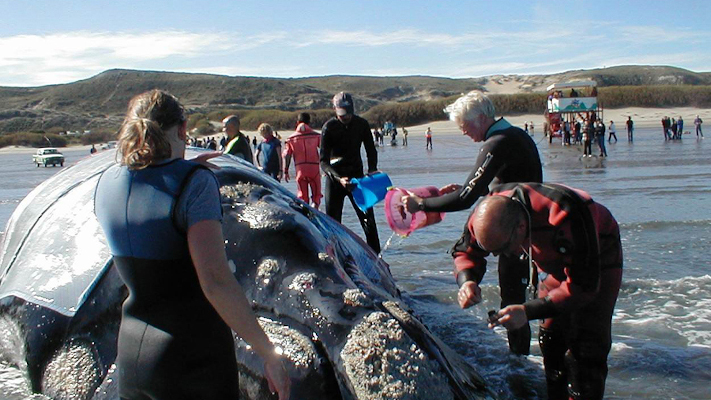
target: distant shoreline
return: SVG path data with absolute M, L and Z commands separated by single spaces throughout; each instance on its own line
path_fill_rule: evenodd
M 693 131 L 694 127 L 693 122 L 697 114 L 703 119 L 706 126 L 711 123 L 711 108 L 684 107 L 662 108 L 651 108 L 631 107 L 619 109 L 603 109 L 603 118 L 606 124 L 612 119 L 616 124 L 618 132 L 625 132 L 625 125 L 628 115 L 632 117 L 636 127 L 650 128 L 655 127 L 661 127 L 661 117 L 668 116 L 672 118 L 684 117 L 684 130 Z M 434 135 L 452 136 L 462 134 L 455 123 L 451 121 L 435 121 L 413 126 L 406 126 L 409 135 L 422 135 L 427 127 L 431 127 Z M 542 114 L 503 115 L 505 119 L 515 126 L 523 127 L 526 122 L 533 122 L 535 133 L 542 134 L 544 118 Z M 35 152 L 37 148 L 18 146 L 7 146 L 0 149 L 0 154 L 30 154 Z M 91 145 L 70 145 L 59 149 L 86 150 L 88 155 Z M 257 135 L 257 131 L 243 131 L 243 133 L 250 136 L 250 140 Z M 282 130 L 281 135 L 284 140 L 293 133 Z M 220 136 L 219 132 L 200 137 L 212 136 Z M 319 130 L 320 127 L 313 127 Z

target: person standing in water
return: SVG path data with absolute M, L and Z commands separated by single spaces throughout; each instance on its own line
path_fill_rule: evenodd
M 270 387 L 277 391 L 281 400 L 288 399 L 290 390 L 289 377 L 279 356 L 258 323 L 248 300 L 228 264 L 221 225 L 222 215 L 218 181 L 212 172 L 200 164 L 184 159 L 187 124 L 184 108 L 174 96 L 160 90 L 153 90 L 133 97 L 119 134 L 117 162 L 100 176 L 95 195 L 95 213 L 108 242 L 118 273 L 127 286 L 129 295 L 124 302 L 118 338 L 117 356 L 119 395 L 121 399 L 132 400 L 215 399 L 239 399 L 238 373 L 232 330 L 245 340 L 264 361 L 265 375 Z M 203 161 L 218 154 L 209 152 Z
M 583 191 L 556 184 L 523 183 L 501 185 L 478 204 L 468 220 L 464 234 L 452 251 L 457 276 L 464 274 L 473 279 L 459 290 L 457 298 L 460 307 L 467 308 L 482 301 L 482 294 L 479 286 L 486 271 L 487 254 L 507 254 L 513 257 L 526 256 L 539 275 L 538 297 L 491 312 L 489 327 L 504 326 L 509 332 L 518 330 L 532 320 L 540 320 L 539 340 L 545 371 L 548 399 L 555 400 L 579 399 L 592 400 L 603 399 L 608 368 L 607 359 L 611 346 L 611 322 L 622 279 L 623 257 L 618 223 L 607 208 L 595 202 Z
M 474 142 L 484 142 L 480 150 L 473 168 L 463 186 L 452 184 L 441 189 L 441 193 L 447 193 L 438 197 L 422 198 L 415 196 L 404 196 L 402 200 L 410 213 L 419 211 L 450 212 L 468 209 L 481 197 L 488 193 L 490 184 L 495 183 L 524 182 L 542 182 L 542 168 L 537 148 L 531 137 L 521 129 L 512 125 L 503 118 L 496 119 L 494 106 L 490 99 L 481 92 L 473 91 L 459 98 L 445 109 L 451 120 L 457 123 L 463 134 L 470 137 Z M 526 297 L 526 289 L 531 287 L 529 264 L 516 257 L 501 255 L 499 259 L 499 283 L 501 291 L 501 306 L 524 303 Z M 510 350 L 516 354 L 528 354 L 530 350 L 531 329 L 526 324 L 519 329 L 509 331 L 508 337 Z M 474 281 L 474 276 L 465 273 L 457 275 L 457 283 L 467 291 L 468 283 Z
M 257 147 L 256 158 L 258 168 L 265 173 L 278 181 L 281 181 L 282 173 L 281 142 L 273 133 L 273 128 L 268 123 L 262 123 L 258 128 L 258 133 L 262 136 L 263 140 Z
M 628 142 L 633 142 L 634 124 L 634 123 L 631 118 L 631 116 L 628 116 L 628 120 L 626 122 L 627 131 L 628 135 Z
M 284 153 L 284 178 L 287 183 L 289 180 L 289 168 L 292 156 L 293 155 L 296 172 L 297 192 L 297 196 L 306 203 L 309 203 L 309 187 L 311 190 L 311 206 L 318 209 L 320 204 L 321 195 L 321 176 L 319 166 L 319 151 L 321 135 L 309 127 L 310 121 L 310 114 L 306 113 L 299 113 L 297 120 L 296 132 L 290 137 L 286 141 Z
M 425 133 L 426 143 L 426 149 L 432 150 L 432 132 L 430 127 L 428 127 Z
M 700 136 L 702 139 L 703 137 L 703 135 L 701 126 L 703 122 L 699 115 L 697 115 L 694 121 L 695 126 L 695 130 L 697 138 Z
M 354 114 L 354 104 L 350 93 L 340 92 L 333 97 L 333 107 L 337 116 L 328 120 L 323 126 L 321 136 L 320 163 L 322 171 L 326 174 L 325 187 L 325 200 L 326 214 L 341 223 L 344 199 L 348 197 L 351 202 L 365 234 L 367 243 L 377 255 L 381 250 L 373 208 L 368 208 L 365 213 L 357 206 L 350 190 L 350 179 L 363 177 L 363 163 L 361 157 L 361 146 L 365 148 L 368 164 L 368 175 L 377 172 L 377 152 L 374 145 L 368 121 L 359 116 Z

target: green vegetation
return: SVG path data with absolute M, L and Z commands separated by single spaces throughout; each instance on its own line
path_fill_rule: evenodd
M 43 147 L 65 147 L 67 144 L 65 137 L 54 134 L 32 133 L 16 133 L 12 134 L 8 134 L 0 136 L 0 148 L 8 146 L 14 146 Z

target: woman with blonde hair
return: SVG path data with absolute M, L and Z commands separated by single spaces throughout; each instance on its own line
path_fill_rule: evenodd
M 282 167 L 281 148 L 282 150 L 281 142 L 274 134 L 273 128 L 267 123 L 261 123 L 256 131 L 263 137 L 263 141 L 258 144 L 256 154 L 257 166 L 265 173 L 269 175 L 278 181 L 281 181 L 283 168 Z
M 214 174 L 200 163 L 184 159 L 187 121 L 183 107 L 175 97 L 163 91 L 153 90 L 133 97 L 119 134 L 118 163 L 103 173 L 97 186 L 95 198 L 95 212 L 107 238 L 117 270 L 128 288 L 128 296 L 123 305 L 117 355 L 119 394 L 122 399 L 239 399 L 238 375 L 232 329 L 263 358 L 266 375 L 270 388 L 277 391 L 281 400 L 289 398 L 289 378 L 282 362 L 260 326 L 242 289 L 228 266 L 221 226 L 222 216 L 218 183 Z M 210 153 L 202 161 L 216 154 Z

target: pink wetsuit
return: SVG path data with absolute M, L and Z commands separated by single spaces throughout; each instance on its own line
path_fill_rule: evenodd
M 284 156 L 289 155 L 293 156 L 296 171 L 297 191 L 297 196 L 308 204 L 309 200 L 308 195 L 310 186 L 312 195 L 312 205 L 318 208 L 322 196 L 321 189 L 321 178 L 319 164 L 319 158 L 320 134 L 316 132 L 304 123 L 299 123 L 294 134 L 290 138 L 286 140 L 286 145 L 284 151 Z

